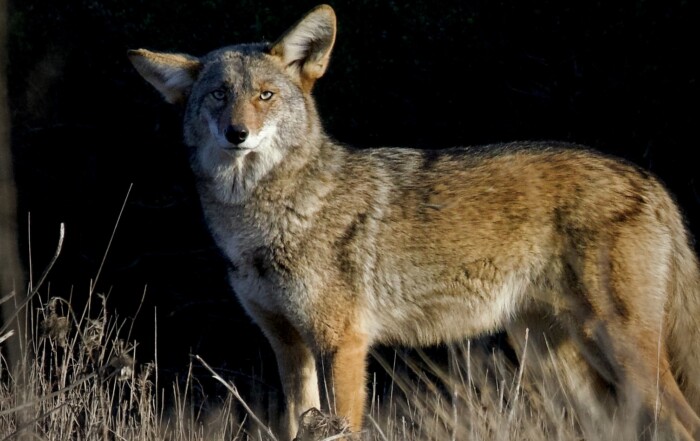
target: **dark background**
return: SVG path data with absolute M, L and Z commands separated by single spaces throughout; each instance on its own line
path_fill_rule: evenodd
M 225 270 L 203 224 L 180 135 L 180 116 L 130 66 L 125 51 L 140 47 L 201 55 L 226 44 L 274 39 L 316 3 L 233 0 L 179 1 L 75 0 L 67 2 L 18 0 L 10 1 L 9 78 L 22 253 L 28 272 L 30 252 L 34 278 L 38 277 L 54 251 L 61 221 L 67 225 L 65 249 L 39 295 L 71 297 L 77 306 L 84 300 L 101 263 L 128 189 L 133 186 L 97 284 L 97 292 L 109 293 L 108 306 L 122 318 L 134 317 L 143 298 L 132 336 L 139 342 L 137 357 L 142 362 L 153 360 L 157 319 L 158 359 L 163 376 L 185 375 L 190 354 L 197 353 L 238 384 L 268 393 L 275 390 L 276 368 L 264 338 L 245 316 L 225 283 Z M 584 144 L 625 158 L 660 176 L 677 198 L 695 233 L 700 227 L 700 200 L 698 196 L 698 71 L 696 67 L 700 53 L 700 16 L 692 0 L 637 1 L 380 1 L 331 1 L 339 18 L 339 32 L 330 68 L 314 90 L 327 131 L 342 142 L 362 146 L 393 145 L 432 148 L 521 140 L 562 140 Z

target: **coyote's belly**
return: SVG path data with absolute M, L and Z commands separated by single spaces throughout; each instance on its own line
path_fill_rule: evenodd
M 422 346 L 472 337 L 502 328 L 519 306 L 529 285 L 528 277 L 516 272 L 501 274 L 492 268 L 488 268 L 489 275 L 473 275 L 464 269 L 450 276 L 441 273 L 438 278 L 409 279 L 404 275 L 398 275 L 370 297 L 365 319 L 371 334 L 380 342 Z M 481 268 L 489 266 L 479 262 Z

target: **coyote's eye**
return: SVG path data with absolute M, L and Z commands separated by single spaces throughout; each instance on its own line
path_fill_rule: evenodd
M 221 101 L 225 99 L 226 97 L 226 93 L 225 91 L 221 89 L 218 89 L 211 92 L 211 94 L 215 100 Z
M 261 100 L 266 101 L 272 98 L 273 94 L 274 96 L 273 92 L 269 91 L 262 91 L 259 96 Z

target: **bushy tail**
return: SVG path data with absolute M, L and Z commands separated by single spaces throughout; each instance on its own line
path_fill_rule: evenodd
M 675 214 L 668 224 L 672 229 L 674 238 L 670 286 L 671 290 L 667 307 L 667 345 L 674 374 L 686 398 L 696 413 L 700 414 L 700 269 L 698 265 L 698 259 L 689 241 L 689 235 L 678 211 L 675 209 L 670 211 Z

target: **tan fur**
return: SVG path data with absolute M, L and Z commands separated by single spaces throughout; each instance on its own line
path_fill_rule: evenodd
M 184 140 L 192 149 L 192 164 L 209 228 L 230 265 L 230 282 L 248 313 L 263 329 L 277 355 L 289 413 L 284 436 L 293 437 L 299 414 L 320 404 L 315 366 L 321 360 L 331 379 L 331 409 L 348 418 L 354 431 L 361 428 L 365 397 L 365 361 L 369 346 L 378 343 L 421 346 L 464 339 L 506 329 L 515 348 L 523 348 L 524 329 L 532 330 L 528 350 L 539 355 L 542 376 L 566 368 L 578 407 L 621 406 L 639 402 L 645 413 L 687 440 L 700 438 L 700 331 L 695 320 L 700 314 L 699 267 L 677 206 L 658 180 L 636 166 L 585 149 L 559 144 L 527 143 L 433 151 L 386 148 L 358 150 L 338 145 L 323 132 L 310 91 L 314 82 L 325 72 L 335 38 L 335 16 L 331 8 L 323 5 L 310 12 L 274 44 L 239 45 L 221 49 L 200 58 L 138 50 L 129 53 L 138 70 L 168 99 L 185 95 Z M 251 134 L 239 145 L 226 140 L 228 124 L 244 125 Z M 547 364 L 551 354 L 560 364 Z
M 351 430 L 360 431 L 364 407 L 366 399 L 365 379 L 366 361 L 369 348 L 368 336 L 356 331 L 349 331 L 344 333 L 338 342 L 331 364 L 331 373 L 332 397 L 331 408 L 338 414 L 348 418 Z

